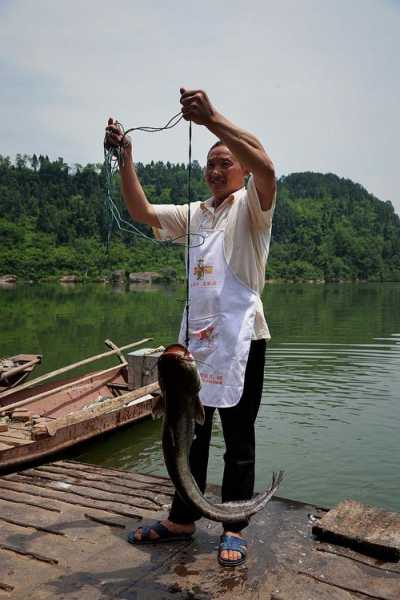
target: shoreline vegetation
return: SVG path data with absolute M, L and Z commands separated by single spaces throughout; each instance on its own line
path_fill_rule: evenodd
M 105 207 L 105 180 L 103 164 L 67 165 L 62 158 L 52 161 L 46 156 L 19 155 L 13 161 L 8 157 L 0 157 L 0 284 L 13 285 L 17 282 L 98 282 L 113 282 L 118 271 L 124 283 L 139 284 L 181 282 L 184 278 L 184 246 L 176 244 L 158 244 L 127 232 L 116 229 Z M 331 174 L 304 172 L 281 177 L 278 182 L 278 198 L 274 217 L 270 255 L 266 275 L 266 283 L 296 282 L 303 283 L 400 282 L 400 219 L 390 202 L 380 201 L 358 184 Z M 137 162 L 136 168 L 150 202 L 165 204 L 186 202 L 188 168 L 183 164 L 152 162 L 146 165 Z M 193 201 L 206 199 L 209 194 L 203 179 L 203 169 L 195 160 L 192 167 Z M 119 182 L 116 174 L 113 196 L 123 218 L 130 220 L 119 194 Z M 152 238 L 151 229 L 138 225 L 140 232 Z
M 69 285 L 81 284 L 81 285 L 98 283 L 114 286 L 143 286 L 178 284 L 184 282 L 184 277 L 172 276 L 165 276 L 161 273 L 151 272 L 143 272 L 141 273 L 128 274 L 117 279 L 113 278 L 113 274 L 110 276 L 96 277 L 84 276 L 77 274 L 44 277 L 37 280 L 29 280 L 18 277 L 14 275 L 0 275 L 0 288 L 4 286 L 8 287 L 23 284 L 57 283 Z M 319 285 L 324 284 L 368 283 L 372 281 L 365 279 L 334 279 L 330 280 L 318 279 L 291 279 L 275 278 L 265 280 L 265 285 L 281 284 L 285 283 L 292 284 L 315 284 Z

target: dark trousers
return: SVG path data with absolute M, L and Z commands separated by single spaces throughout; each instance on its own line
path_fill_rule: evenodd
M 265 359 L 266 341 L 262 339 L 251 342 L 248 360 L 246 367 L 243 393 L 238 404 L 232 407 L 219 409 L 226 449 L 224 456 L 225 463 L 222 486 L 222 502 L 252 499 L 254 489 L 255 465 L 255 420 L 260 406 L 262 391 Z M 194 440 L 192 444 L 189 461 L 192 474 L 203 494 L 206 487 L 207 470 L 213 418 L 215 407 L 205 407 L 205 425 L 196 424 Z M 172 522 L 183 524 L 191 523 L 200 518 L 201 514 L 193 510 L 181 500 L 179 495 L 175 493 L 169 517 Z M 223 524 L 225 530 L 239 532 L 248 525 L 248 520 L 235 523 Z

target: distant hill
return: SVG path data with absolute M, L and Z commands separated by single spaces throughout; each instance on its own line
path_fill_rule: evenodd
M 82 274 L 91 279 L 117 269 L 136 271 L 155 271 L 170 266 L 183 275 L 182 247 L 157 245 L 126 232 L 112 230 L 111 243 L 107 246 L 110 230 L 110 218 L 104 207 L 104 175 L 102 165 L 77 165 L 72 169 L 61 159 L 52 162 L 45 156 L 17 156 L 14 161 L 0 155 L 0 274 L 12 273 L 22 278 L 35 280 L 70 273 Z M 277 208 L 274 216 L 273 237 L 267 275 L 270 279 L 305 280 L 349 280 L 400 281 L 400 221 L 390 202 L 381 202 L 359 185 L 335 175 L 306 172 L 292 174 L 279 180 Z M 153 163 L 136 165 L 149 200 L 157 203 L 186 202 L 187 170 L 184 164 Z M 196 161 L 193 166 L 193 199 L 204 199 L 208 194 L 200 166 Z M 117 180 L 114 198 L 125 218 L 129 218 L 120 200 Z M 140 226 L 141 231 L 152 234 L 146 227 Z
M 355 279 L 378 281 L 400 281 L 400 219 L 390 202 L 382 202 L 367 191 L 360 185 L 332 174 L 306 172 L 293 174 L 280 178 L 276 213 L 274 218 L 271 260 L 268 269 L 270 277 L 282 277 L 288 279 L 304 279 L 321 278 L 326 280 Z

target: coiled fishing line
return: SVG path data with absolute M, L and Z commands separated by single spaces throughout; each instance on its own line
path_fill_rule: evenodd
M 110 225 L 108 233 L 107 245 L 109 244 L 111 236 L 113 223 L 115 223 L 118 229 L 136 235 L 156 244 L 161 244 L 165 245 L 182 243 L 182 239 L 186 239 L 186 243 L 189 247 L 198 247 L 204 243 L 204 236 L 200 234 L 187 231 L 185 235 L 179 236 L 173 239 L 163 240 L 158 240 L 148 235 L 142 231 L 131 222 L 123 218 L 120 211 L 113 198 L 112 194 L 114 177 L 118 173 L 119 166 L 123 164 L 123 149 L 124 138 L 130 133 L 134 131 L 140 131 L 148 133 L 155 133 L 171 129 L 180 123 L 183 118 L 182 112 L 180 112 L 170 118 L 165 125 L 160 127 L 146 126 L 131 127 L 126 131 L 121 123 L 117 121 L 116 124 L 121 130 L 123 135 L 119 146 L 110 146 L 104 140 L 104 168 L 106 183 L 106 191 L 105 204 L 110 216 Z M 189 153 L 188 176 L 188 230 L 190 223 L 191 185 L 192 170 L 191 165 L 191 121 L 189 127 Z M 196 237 L 199 241 L 196 243 L 191 242 L 191 237 Z

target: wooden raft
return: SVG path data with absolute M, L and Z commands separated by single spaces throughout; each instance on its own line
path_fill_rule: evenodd
M 204 519 L 198 521 L 196 536 L 190 541 L 167 544 L 136 546 L 126 542 L 129 530 L 165 516 L 174 488 L 166 478 L 89 465 L 68 460 L 55 462 L 0 477 L 0 599 L 32 600 L 107 600 L 117 598 L 124 600 L 232 600 L 237 597 L 241 600 L 400 600 L 400 565 L 375 559 L 346 548 L 316 541 L 312 535 L 313 519 L 309 515 L 327 514 L 314 506 L 275 497 L 265 509 L 254 516 L 246 533 L 249 544 L 249 555 L 246 564 L 234 569 L 223 569 L 215 558 L 222 526 Z M 207 492 L 214 500 L 218 489 L 212 486 Z

